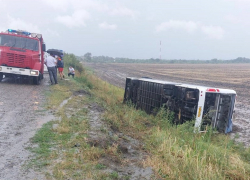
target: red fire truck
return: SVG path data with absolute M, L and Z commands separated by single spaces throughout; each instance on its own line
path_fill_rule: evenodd
M 0 33 L 0 82 L 4 78 L 8 77 L 19 78 L 24 79 L 22 78 L 27 78 L 33 81 L 34 84 L 39 84 L 43 78 L 44 68 L 44 53 L 46 50 L 45 44 L 43 40 L 42 35 L 37 33 L 31 33 L 26 31 L 9 29 L 5 32 Z

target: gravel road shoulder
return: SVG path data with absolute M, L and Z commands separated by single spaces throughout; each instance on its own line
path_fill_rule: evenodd
M 32 85 L 27 82 L 21 84 L 17 83 L 14 83 L 12 79 L 7 79 L 0 83 L 0 98 L 1 96 L 0 105 L 0 179 L 6 180 L 39 179 L 44 179 L 42 175 L 37 172 L 35 172 L 24 167 L 25 162 L 32 156 L 27 148 L 30 146 L 30 140 L 34 135 L 37 129 L 41 127 L 45 123 L 53 119 L 53 115 L 48 113 L 45 109 L 44 105 L 46 100 L 45 95 L 45 91 L 49 91 L 48 79 L 48 75 L 45 73 L 45 77 L 42 81 L 41 85 Z

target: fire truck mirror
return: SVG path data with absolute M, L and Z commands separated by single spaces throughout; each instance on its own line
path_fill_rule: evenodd
M 42 44 L 42 50 L 45 51 L 46 51 L 46 45 L 44 44 Z

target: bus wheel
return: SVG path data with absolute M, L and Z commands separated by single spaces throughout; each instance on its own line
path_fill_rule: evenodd
M 3 77 L 3 73 L 0 73 L 0 83 L 2 81 Z
M 33 84 L 38 85 L 41 83 L 41 78 L 39 73 L 39 76 L 35 77 L 33 77 Z

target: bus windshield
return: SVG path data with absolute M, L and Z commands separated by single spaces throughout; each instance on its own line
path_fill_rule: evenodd
M 26 49 L 34 51 L 38 51 L 38 42 L 37 40 L 21 37 L 6 35 L 0 35 L 0 46 L 3 46 L 12 47 Z

